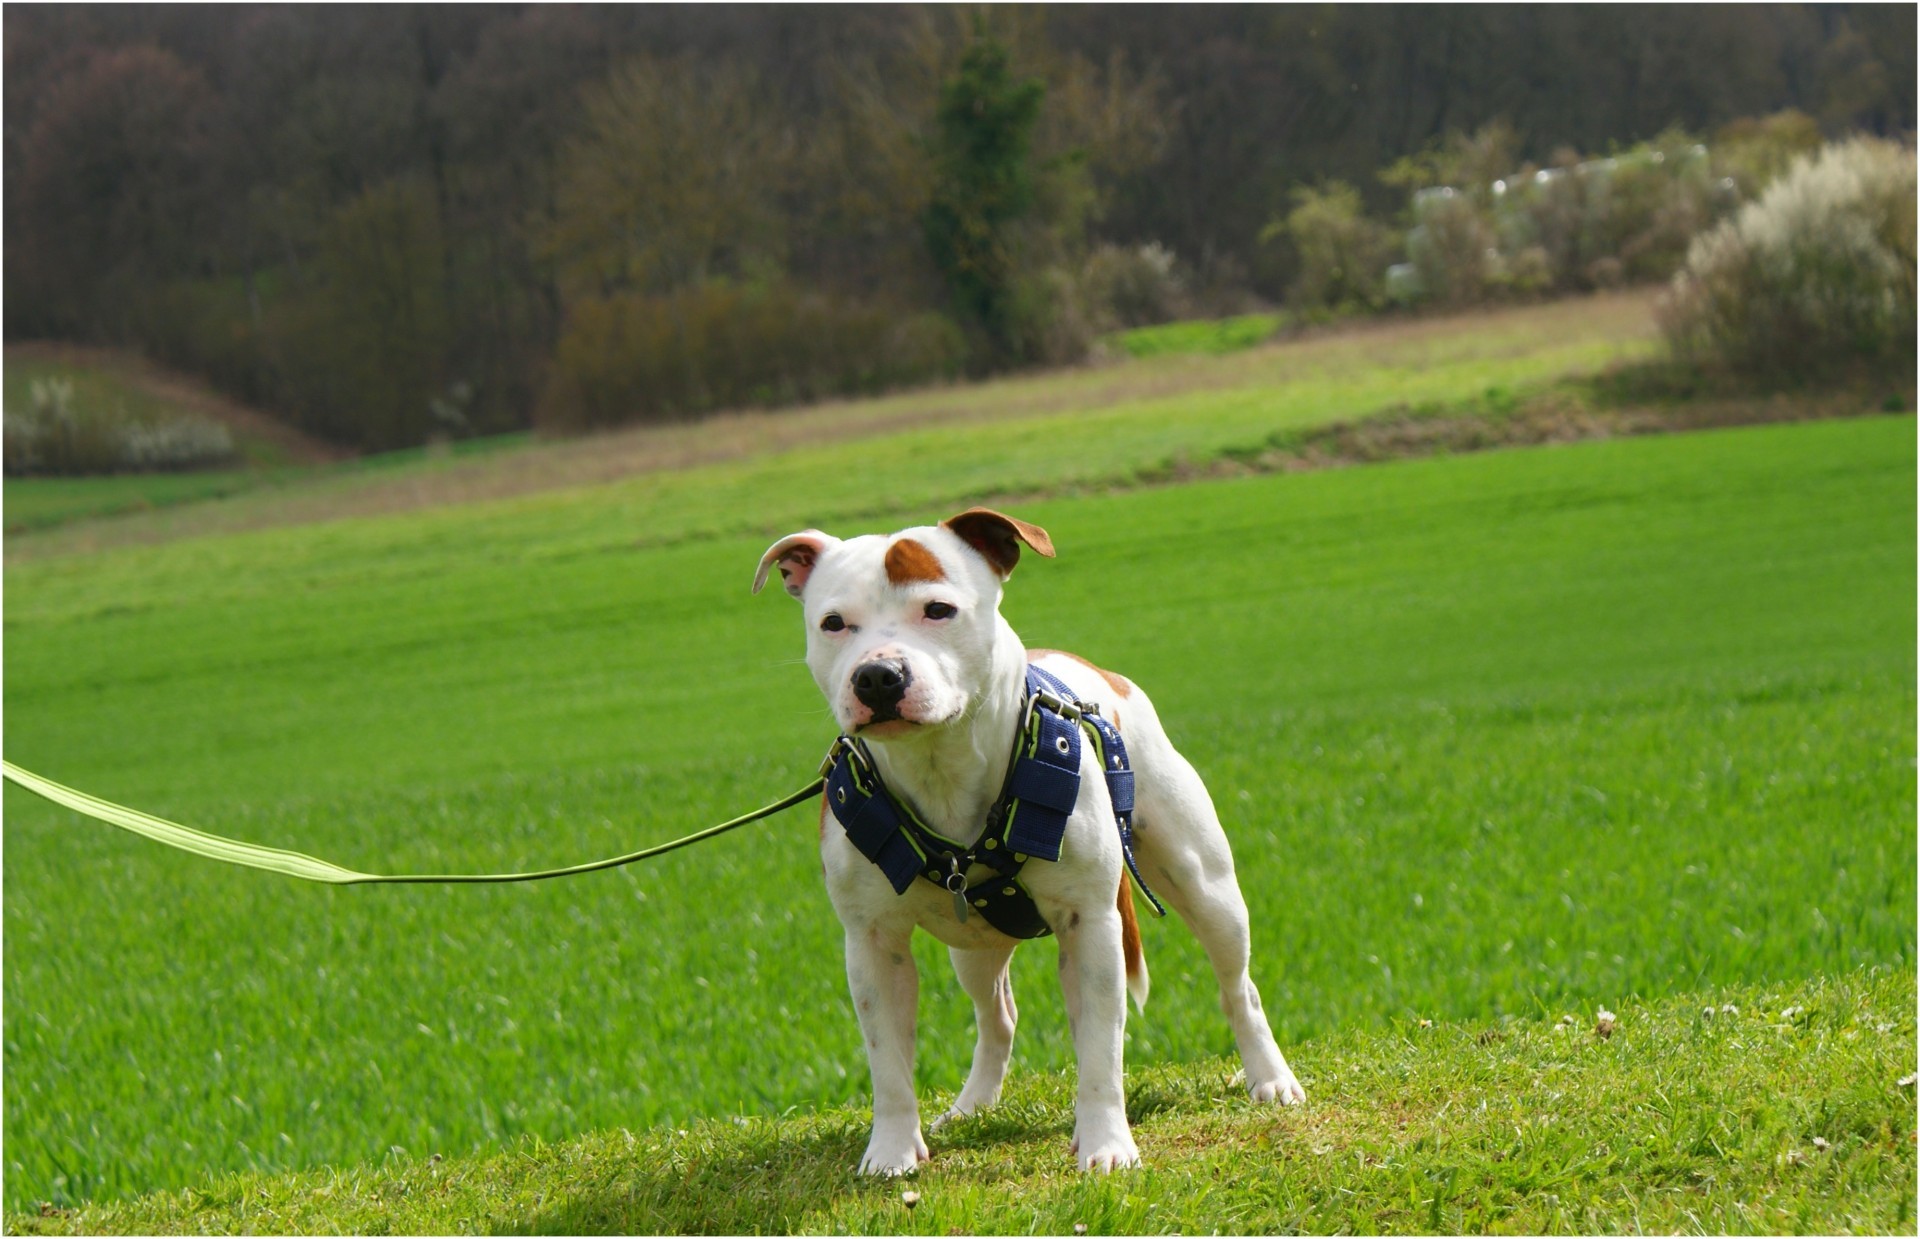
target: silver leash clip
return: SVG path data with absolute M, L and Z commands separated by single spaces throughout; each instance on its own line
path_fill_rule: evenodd
M 969 920 L 970 912 L 965 895 L 966 878 L 960 869 L 960 858 L 954 855 L 950 860 L 951 870 L 944 884 L 953 896 L 955 913 L 958 923 L 965 924 Z

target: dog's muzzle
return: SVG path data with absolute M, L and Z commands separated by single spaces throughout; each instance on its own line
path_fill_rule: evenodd
M 872 712 L 872 721 L 877 722 L 900 718 L 899 706 L 912 680 L 911 673 L 904 660 L 871 660 L 857 667 L 851 676 L 855 697 Z

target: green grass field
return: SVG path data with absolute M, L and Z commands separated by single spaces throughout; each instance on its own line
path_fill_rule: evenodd
M 1133 358 L 1145 358 L 1171 354 L 1220 354 L 1251 347 L 1272 337 L 1284 325 L 1284 316 L 1277 313 L 1256 313 L 1215 320 L 1185 321 L 1133 329 L 1117 334 L 1113 339 L 1119 348 Z
M 1910 977 L 1914 950 L 1914 433 L 1911 418 L 1872 418 L 1083 494 L 1021 505 L 1053 534 L 1062 558 L 1022 565 L 1005 609 L 1029 643 L 1075 649 L 1142 682 L 1223 807 L 1255 918 L 1256 973 L 1282 1042 L 1371 1036 L 1417 1018 L 1544 1025 L 1563 1011 L 1887 969 Z M 7 756 L 50 777 L 190 823 L 369 869 L 487 870 L 588 859 L 662 840 L 772 798 L 807 778 L 831 734 L 804 667 L 793 604 L 745 590 L 770 536 L 813 522 L 842 533 L 937 518 L 984 494 L 1120 484 L 1172 456 L 1218 449 L 1329 411 L 1380 407 L 1411 384 L 1437 399 L 1550 374 L 1566 350 L 1405 378 L 1323 376 L 1243 406 L 1223 397 L 1182 423 L 1123 408 L 1106 439 L 1074 422 L 1050 456 L 1040 421 L 913 429 L 868 444 L 855 470 L 830 446 L 492 503 L 14 562 L 7 567 Z M 296 1169 L 498 1149 L 513 1140 L 862 1102 L 866 1077 L 807 812 L 634 869 L 537 887 L 328 890 L 182 858 L 8 790 L 5 803 L 6 1204 L 108 1200 L 200 1183 L 210 1171 Z M 1146 926 L 1154 999 L 1129 1025 L 1129 1062 L 1142 1079 L 1231 1049 L 1205 962 L 1184 929 Z M 924 942 L 920 1083 L 929 1098 L 958 1088 L 971 1046 L 970 1012 Z M 1019 1072 L 1071 1067 L 1049 946 L 1021 953 Z M 1877 1218 L 1912 1191 L 1910 1145 L 1903 1180 L 1881 1179 Z M 1326 1064 L 1294 1055 L 1311 1094 L 1331 1083 Z
M 1129 1076 L 1129 1113 L 1147 1162 L 1142 1169 L 1099 1179 L 1061 1172 L 1071 1125 L 1071 1073 L 1018 1073 L 996 1109 L 942 1132 L 938 1155 L 910 1185 L 861 1178 L 850 1170 L 866 1140 L 866 1115 L 856 1107 L 695 1122 L 682 1129 L 612 1129 L 550 1145 L 528 1137 L 501 1153 L 464 1160 L 397 1152 L 377 1163 L 285 1175 L 237 1174 L 129 1202 L 11 1217 L 12 1233 L 839 1234 L 1297 1233 L 1901 1233 L 1913 1230 L 1912 1058 L 1912 979 L 1884 970 L 1832 980 L 1716 991 L 1704 997 L 1621 1004 L 1612 1036 L 1599 1038 L 1594 1011 L 1480 1027 L 1393 1021 L 1300 1044 L 1315 1091 L 1309 1107 L 1278 1112 L 1236 1099 L 1227 1059 L 1136 1066 Z
M 7 478 L 5 483 L 4 516 L 7 532 L 15 533 L 56 527 L 79 520 L 147 512 L 153 509 L 222 498 L 243 493 L 260 485 L 260 476 L 237 468 L 194 472 L 129 474 L 106 477 L 53 477 Z

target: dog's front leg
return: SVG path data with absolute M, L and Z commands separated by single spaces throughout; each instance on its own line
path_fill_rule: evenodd
M 874 1125 L 860 1168 L 862 1174 L 896 1175 L 911 1173 L 931 1155 L 921 1133 L 914 1083 L 915 1032 L 918 974 L 910 949 L 911 923 L 899 926 L 871 924 L 847 928 L 846 955 L 849 984 L 868 1053 L 873 1092 Z
M 1072 911 L 1051 918 L 1059 941 L 1061 982 L 1073 1036 L 1077 1062 L 1076 1124 L 1073 1145 L 1080 1169 L 1103 1172 L 1139 1164 L 1140 1157 L 1129 1128 L 1125 1109 L 1123 1051 L 1125 1011 L 1125 980 L 1120 917 L 1111 900 L 1091 911 Z

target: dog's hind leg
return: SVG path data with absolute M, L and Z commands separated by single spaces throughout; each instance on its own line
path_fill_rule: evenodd
M 1233 1030 L 1245 1070 L 1247 1085 L 1254 1100 L 1293 1104 L 1304 1101 L 1305 1094 L 1276 1044 L 1250 973 L 1250 919 L 1236 876 L 1228 842 L 1204 783 L 1185 759 L 1162 739 L 1154 748 L 1150 770 L 1145 761 L 1137 764 L 1138 783 L 1135 846 L 1145 879 L 1196 935 L 1208 955 L 1221 987 L 1221 1006 Z
M 964 1086 L 950 1108 L 931 1125 L 934 1129 L 997 1102 L 1008 1067 L 1017 1020 L 1017 1010 L 1011 986 L 1009 966 L 1014 946 L 1002 948 L 966 949 L 955 947 L 948 950 L 956 975 L 973 1002 L 977 1027 L 977 1038 L 971 1069 Z

